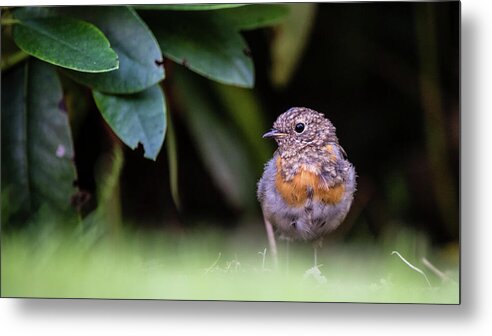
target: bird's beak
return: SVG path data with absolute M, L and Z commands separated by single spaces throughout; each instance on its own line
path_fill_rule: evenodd
M 261 136 L 264 138 L 275 138 L 282 137 L 288 135 L 285 133 L 283 133 L 276 129 L 272 129 Z

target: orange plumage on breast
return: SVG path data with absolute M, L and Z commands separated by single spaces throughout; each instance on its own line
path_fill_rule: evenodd
M 345 190 L 343 183 L 330 188 L 323 183 L 318 175 L 304 168 L 299 169 L 296 175 L 289 181 L 285 181 L 281 173 L 282 161 L 281 157 L 278 157 L 276 162 L 277 172 L 275 182 L 276 188 L 279 193 L 287 204 L 291 206 L 300 207 L 306 203 L 308 196 L 308 188 L 313 189 L 313 198 L 324 203 L 331 204 L 337 204 L 342 200 Z

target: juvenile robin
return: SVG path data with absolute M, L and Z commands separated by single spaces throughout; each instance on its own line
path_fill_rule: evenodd
M 321 245 L 323 237 L 337 228 L 345 218 L 351 206 L 356 186 L 356 175 L 354 167 L 346 158 L 345 152 L 339 144 L 334 125 L 322 114 L 309 108 L 293 107 L 278 117 L 271 130 L 264 134 L 263 138 L 273 138 L 279 146 L 273 157 L 265 166 L 264 173 L 258 184 L 257 196 L 262 208 L 270 249 L 276 263 L 277 257 L 274 227 L 282 239 L 312 241 L 314 248 L 314 268 L 317 268 L 317 247 Z

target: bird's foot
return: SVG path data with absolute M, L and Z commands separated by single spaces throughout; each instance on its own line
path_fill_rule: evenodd
M 319 266 L 323 266 L 321 265 L 316 265 L 311 268 L 305 271 L 304 275 L 303 276 L 303 280 L 310 280 L 310 279 L 314 280 L 319 284 L 325 284 L 327 281 L 326 277 L 322 275 L 321 270 L 320 272 Z

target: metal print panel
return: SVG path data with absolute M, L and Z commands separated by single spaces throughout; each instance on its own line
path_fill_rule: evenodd
M 460 2 L 398 2 L 270 4 L 223 4 L 49 7 L 10 7 L 2 10 L 1 175 L 1 297 L 336 302 L 459 304 L 460 300 L 459 151 L 460 135 Z

